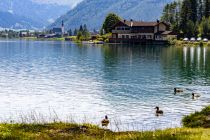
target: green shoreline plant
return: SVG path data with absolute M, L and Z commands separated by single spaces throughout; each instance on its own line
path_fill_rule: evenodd
M 210 140 L 210 117 L 209 119 L 210 112 L 210 106 L 209 106 L 205 108 L 200 112 L 197 112 L 183 118 L 183 125 L 186 127 L 180 128 L 176 128 L 163 130 L 149 131 L 136 131 L 116 132 L 94 125 L 90 124 L 86 124 L 67 123 L 63 122 L 45 123 L 39 123 L 39 121 L 36 123 L 16 123 L 12 122 L 8 123 L 0 123 L 0 139 L 3 140 Z M 31 116 L 33 120 L 33 118 L 37 119 L 37 114 Z M 188 128 L 192 126 L 194 128 Z
M 200 112 L 196 112 L 185 117 L 184 117 L 182 121 L 184 126 L 186 127 L 195 128 L 201 127 L 206 128 L 210 128 L 210 106 L 209 106 L 205 108 Z

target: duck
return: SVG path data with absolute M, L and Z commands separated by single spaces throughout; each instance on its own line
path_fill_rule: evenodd
M 193 98 L 198 98 L 202 96 L 196 93 L 192 93 L 192 98 L 195 99 Z
M 157 116 L 162 115 L 163 115 L 164 112 L 163 111 L 159 109 L 159 107 L 154 108 L 156 109 L 156 114 Z
M 185 91 L 183 89 L 175 88 L 174 89 L 174 93 L 178 93 L 183 92 Z
M 109 120 L 107 115 L 104 117 L 106 118 L 101 121 L 102 127 L 107 127 L 109 124 Z

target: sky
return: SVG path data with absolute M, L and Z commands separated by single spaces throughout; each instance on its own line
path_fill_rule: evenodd
M 40 3 L 55 3 L 63 5 L 68 5 L 72 7 L 74 7 L 80 2 L 84 0 L 32 0 Z

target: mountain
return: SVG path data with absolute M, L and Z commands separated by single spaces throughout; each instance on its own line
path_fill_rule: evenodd
M 16 15 L 9 12 L 0 12 L 0 27 L 3 28 L 19 29 L 33 29 L 41 26 L 36 26 L 40 24 L 30 19 Z
M 60 16 L 64 14 L 68 11 L 70 10 L 70 6 L 61 5 L 50 3 L 39 3 L 33 0 L 0 0 L 0 8 L 1 16 L 2 16 L 6 14 L 10 17 L 5 22 L 1 20 L 0 25 L 6 24 L 4 25 L 7 27 L 11 27 L 11 26 L 12 22 L 13 24 L 12 26 L 16 26 L 14 24 L 21 24 L 21 26 L 19 27 L 26 28 L 30 27 L 37 28 L 41 28 L 50 24 L 51 23 Z
M 91 30 L 96 29 L 100 29 L 105 17 L 108 13 L 112 12 L 116 13 L 123 18 L 128 19 L 140 20 L 147 21 L 152 21 L 157 19 L 160 18 L 163 9 L 166 4 L 175 0 L 99 0 L 85 0 L 79 4 L 74 8 L 71 10 L 66 14 L 57 19 L 54 23 L 49 26 L 49 28 L 55 27 L 60 25 L 62 21 L 63 20 L 67 29 L 71 28 L 72 29 L 77 28 L 82 24 L 87 24 L 87 25 Z

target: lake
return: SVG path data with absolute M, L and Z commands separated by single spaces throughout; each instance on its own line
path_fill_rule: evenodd
M 205 106 L 210 104 L 210 48 L 205 47 L 144 46 L 114 45 L 79 45 L 69 42 L 43 41 L 0 40 L 0 47 L 0 121 L 21 121 L 30 122 L 38 120 L 53 121 L 54 119 L 64 121 L 87 122 L 97 124 L 103 119 L 105 115 L 108 115 L 111 121 L 110 129 L 115 131 L 130 130 L 147 130 L 162 129 L 172 127 L 180 127 L 182 117 L 195 111 L 199 111 Z M 155 107 L 158 106 L 164 111 L 164 115 L 159 117 L 155 116 Z M 174 95 L 173 88 L 178 87 L 186 89 L 184 93 Z M 202 94 L 199 99 L 193 100 L 191 95 L 193 91 Z

